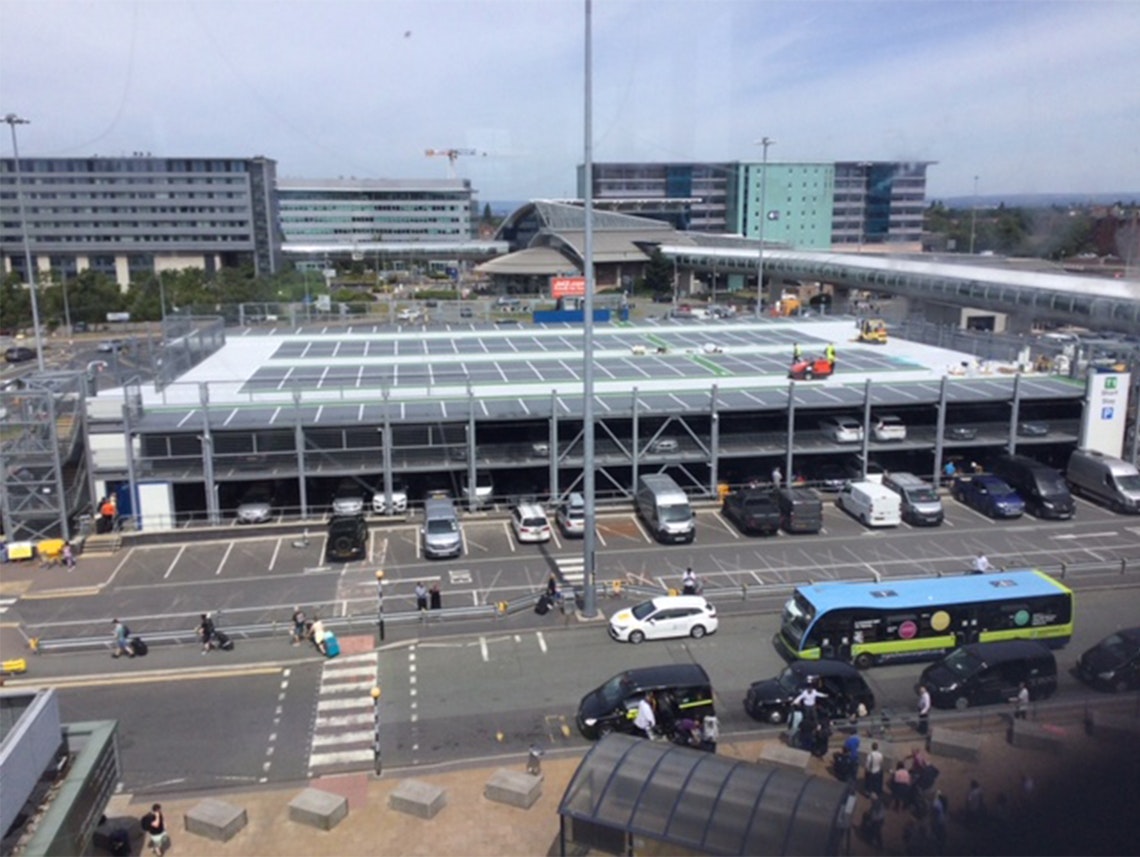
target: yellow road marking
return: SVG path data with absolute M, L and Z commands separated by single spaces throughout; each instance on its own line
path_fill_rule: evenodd
M 31 677 L 15 680 L 10 680 L 5 684 L 9 688 L 19 687 L 67 689 L 100 686 L 129 685 L 173 681 L 186 681 L 223 678 L 236 678 L 263 675 L 272 675 L 282 672 L 282 667 L 249 667 L 222 671 L 205 669 L 189 671 L 168 671 L 131 674 L 105 674 L 92 676 L 37 679 Z

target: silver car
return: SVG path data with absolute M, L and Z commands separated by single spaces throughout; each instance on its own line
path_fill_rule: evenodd
M 237 522 L 241 524 L 248 524 L 269 522 L 273 515 L 272 505 L 274 500 L 274 493 L 273 486 L 267 483 L 260 483 L 255 485 L 247 491 L 237 509 Z
M 334 516 L 351 516 L 363 514 L 364 508 L 364 488 L 352 478 L 341 481 L 334 495 L 332 505 L 332 512 Z

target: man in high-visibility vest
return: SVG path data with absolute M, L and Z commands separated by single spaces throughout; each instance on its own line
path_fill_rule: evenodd
M 825 355 L 828 362 L 834 370 L 836 361 L 836 350 L 833 343 L 829 343 L 825 350 Z

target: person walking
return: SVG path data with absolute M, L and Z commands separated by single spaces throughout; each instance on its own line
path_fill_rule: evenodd
M 169 843 L 169 839 L 165 826 L 165 817 L 160 803 L 154 803 L 149 812 L 144 815 L 140 821 L 141 826 L 148 838 L 148 844 L 153 854 L 157 857 L 161 857 Z
M 429 591 L 430 601 L 430 609 L 435 610 L 441 609 L 441 590 L 438 581 L 433 583 L 433 584 Z
M 919 686 L 918 691 L 917 711 L 918 717 L 918 730 L 919 734 L 924 735 L 928 734 L 929 726 L 929 716 L 932 704 L 929 690 L 924 686 Z
M 992 570 L 992 566 L 984 552 L 979 552 L 972 562 L 972 572 L 975 574 L 983 574 Z
M 418 582 L 415 587 L 416 606 L 418 611 L 425 613 L 429 608 L 429 602 L 427 589 L 422 582 Z
M 205 655 L 214 648 L 216 629 L 213 619 L 207 612 L 200 615 L 200 623 L 197 629 L 197 633 L 202 643 L 202 654 Z
M 799 749 L 801 740 L 800 733 L 803 724 L 804 716 L 802 707 L 798 705 L 794 705 L 788 717 L 788 727 L 786 735 L 788 746 Z
M 817 702 L 819 698 L 826 698 L 827 694 L 820 691 L 817 686 L 816 678 L 810 678 L 807 686 L 800 691 L 793 701 L 793 705 L 802 706 L 804 718 L 809 724 L 814 725 L 817 721 Z
M 698 579 L 691 567 L 687 567 L 682 580 L 682 594 L 687 595 L 695 595 L 699 593 L 700 589 L 700 584 Z
M 124 654 L 131 658 L 136 657 L 129 642 L 130 633 L 127 625 L 117 618 L 113 620 L 114 628 L 113 632 L 114 648 L 112 652 L 112 657 L 117 658 Z
M 871 807 L 865 811 L 862 821 L 862 831 L 867 843 L 881 851 L 883 847 L 882 831 L 886 820 L 886 806 L 884 801 L 878 793 L 872 795 Z
M 316 647 L 321 654 L 327 656 L 327 651 L 325 647 L 325 640 L 327 632 L 324 627 L 323 621 L 318 615 L 314 614 L 313 620 L 309 628 L 308 632 Z
M 306 637 L 306 618 L 304 613 L 299 606 L 294 609 L 292 616 L 292 624 L 291 639 L 292 645 L 297 646 Z
M 62 551 L 62 559 L 69 571 L 74 569 L 76 565 L 76 561 L 73 549 L 70 542 L 65 542 Z
M 1028 687 L 1026 681 L 1021 681 L 1019 687 L 1017 694 L 1008 701 L 1015 705 L 1014 718 L 1023 720 L 1027 719 L 1030 699 Z
M 782 472 L 778 466 L 773 468 L 771 475 L 771 482 L 774 490 L 778 490 L 781 486 L 783 478 Z
M 801 360 L 802 356 L 802 348 L 798 342 L 793 344 L 793 364 L 797 363 Z
M 890 786 L 892 801 L 892 808 L 897 810 L 906 809 L 912 802 L 912 786 L 910 774 L 902 760 L 896 762 L 896 768 L 891 779 Z
M 866 792 L 871 795 L 881 795 L 883 791 L 883 770 L 884 758 L 877 741 L 874 741 L 865 761 L 865 773 L 864 784 Z
M 653 693 L 647 693 L 639 702 L 636 716 L 634 722 L 634 726 L 638 730 L 647 738 L 652 740 L 655 736 L 656 718 L 653 701 Z
M 836 364 L 836 349 L 834 343 L 830 343 L 826 346 L 825 353 L 825 358 L 833 370 Z

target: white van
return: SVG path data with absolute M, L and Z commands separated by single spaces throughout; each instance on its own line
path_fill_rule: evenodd
M 1121 459 L 1105 455 L 1097 450 L 1077 449 L 1070 456 L 1065 475 L 1073 493 L 1097 500 L 1107 505 L 1115 511 L 1136 513 L 1140 512 L 1140 473 L 1136 466 Z
M 695 535 L 695 519 L 687 496 L 672 478 L 665 474 L 650 474 L 639 477 L 635 499 L 638 512 L 656 539 L 663 542 L 692 542 Z
M 836 502 L 837 506 L 862 522 L 865 526 L 880 527 L 898 526 L 901 522 L 901 499 L 899 495 L 883 485 L 868 481 L 848 482 L 838 495 Z

